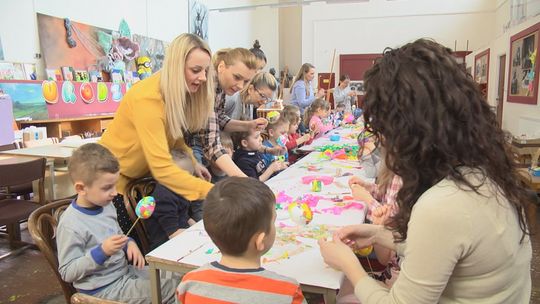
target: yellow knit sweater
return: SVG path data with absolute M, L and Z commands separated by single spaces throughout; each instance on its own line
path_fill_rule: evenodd
M 178 167 L 173 161 L 169 150 L 174 147 L 185 151 L 194 158 L 191 150 L 181 138 L 175 141 L 170 140 L 166 134 L 165 105 L 160 92 L 160 74 L 159 72 L 133 86 L 123 98 L 113 120 L 102 137 L 100 143 L 106 147 L 118 158 L 120 165 L 120 179 L 117 185 L 118 192 L 124 194 L 126 185 L 130 180 L 140 178 L 151 174 L 158 182 L 190 201 L 204 199 L 211 188 L 212 184 L 201 179 L 193 176 L 186 171 Z

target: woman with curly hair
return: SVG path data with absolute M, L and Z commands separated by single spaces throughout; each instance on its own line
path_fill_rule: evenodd
M 391 171 L 402 178 L 404 184 L 397 195 L 398 211 L 385 226 L 368 224 L 345 227 L 336 232 L 332 241 L 320 241 L 321 252 L 327 264 L 344 272 L 355 288 L 355 294 L 363 304 L 378 303 L 529 303 L 531 291 L 530 265 L 532 252 L 524 209 L 529 200 L 525 186 L 518 180 L 515 164 L 495 117 L 471 78 L 459 66 L 448 49 L 432 41 L 421 39 L 394 50 L 385 50 L 384 55 L 365 75 L 365 117 L 369 130 L 379 138 L 385 151 L 385 163 Z M 402 258 L 400 275 L 391 289 L 381 286 L 366 273 L 349 247 L 363 248 L 371 245 L 380 245 L 396 251 Z

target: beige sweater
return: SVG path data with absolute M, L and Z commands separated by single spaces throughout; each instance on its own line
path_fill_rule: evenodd
M 519 227 L 517 214 L 500 192 L 496 191 L 493 183 L 487 182 L 480 189 L 482 196 L 474 192 L 459 189 L 454 182 L 446 179 L 441 181 L 423 194 L 413 208 L 406 242 L 398 245 L 397 252 L 402 257 L 401 272 L 393 287 L 389 290 L 368 277 L 361 279 L 355 287 L 355 294 L 363 304 L 382 303 L 406 303 L 411 304 L 434 303 L 510 303 L 514 304 L 529 303 L 531 292 L 530 266 L 532 254 L 532 249 L 528 236 L 520 243 L 522 233 Z M 468 174 L 469 180 L 479 185 L 479 177 Z

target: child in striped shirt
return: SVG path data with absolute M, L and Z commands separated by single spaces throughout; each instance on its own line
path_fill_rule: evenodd
M 197 304 L 202 303 L 208 304 L 217 303 L 257 303 L 261 304 L 300 303 L 307 303 L 297 281 L 267 270 L 261 267 L 261 256 L 271 248 L 275 239 L 275 196 L 268 186 L 256 179 L 243 177 L 230 177 L 217 183 L 208 194 L 204 203 L 204 212 L 203 217 L 205 230 L 221 252 L 222 256 L 221 260 L 204 265 L 197 269 L 186 274 L 177 289 L 177 298 L 179 303 Z

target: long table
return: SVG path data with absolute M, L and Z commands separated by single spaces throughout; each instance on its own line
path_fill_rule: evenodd
M 277 197 L 276 214 L 276 241 L 271 250 L 262 257 L 262 267 L 293 278 L 300 283 L 303 291 L 323 294 L 326 303 L 335 303 L 337 291 L 344 277 L 342 273 L 332 269 L 323 262 L 317 243 L 318 239 L 331 237 L 333 231 L 342 226 L 361 223 L 365 220 L 366 205 L 352 199 L 347 181 L 351 175 L 364 176 L 362 168 L 356 160 L 330 160 L 323 158 L 321 153 L 313 152 L 268 181 L 267 185 L 273 190 Z M 146 255 L 146 259 L 149 263 L 153 303 L 161 303 L 160 282 L 160 270 L 166 270 L 181 273 L 185 273 L 211 261 L 219 260 L 221 256 L 218 249 L 205 232 L 203 222 L 201 221 Z M 299 198 L 310 199 L 314 216 L 312 222 L 304 226 L 300 226 L 292 222 L 286 208 L 291 201 L 295 201 Z M 321 192 L 313 192 L 310 184 L 303 183 L 303 179 L 309 179 L 315 177 L 322 179 L 333 179 L 330 185 L 322 185 Z

